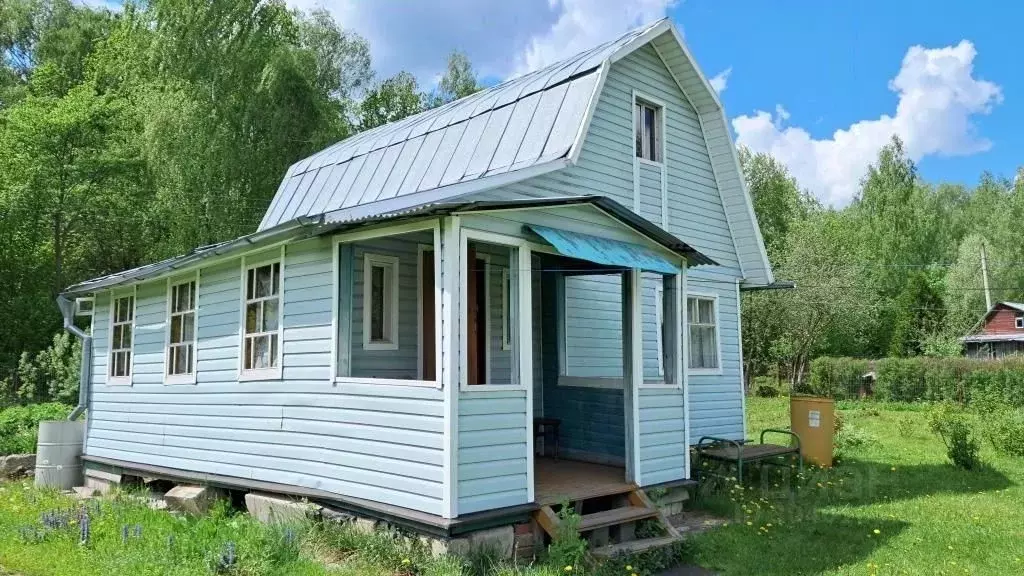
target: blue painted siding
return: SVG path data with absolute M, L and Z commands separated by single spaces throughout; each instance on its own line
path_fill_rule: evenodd
M 685 412 L 682 391 L 675 389 L 641 389 L 639 396 L 640 433 L 639 444 L 640 477 L 642 485 L 646 486 L 678 479 L 685 477 L 685 461 L 687 449 L 685 439 Z
M 388 378 L 414 380 L 418 378 L 419 347 L 418 320 L 418 252 L 420 244 L 432 245 L 433 239 L 431 234 L 425 232 L 356 243 L 353 250 L 352 291 L 352 367 L 351 376 L 356 377 Z M 397 257 L 399 261 L 399 311 L 398 350 L 363 350 L 363 312 L 364 262 L 366 253 Z
M 330 377 L 331 348 L 332 260 L 330 240 L 324 237 L 287 246 L 284 268 L 283 380 L 238 382 L 241 264 L 236 260 L 202 269 L 198 294 L 198 383 L 194 385 L 164 385 L 162 375 L 166 282 L 139 285 L 139 367 L 132 386 L 107 385 L 105 380 L 110 296 L 99 294 L 96 307 L 94 373 L 86 454 L 96 456 L 319 489 L 345 496 L 362 498 L 440 515 L 442 506 L 444 441 L 443 394 L 440 389 L 375 385 L 335 384 Z
M 527 421 L 526 390 L 490 391 L 483 392 L 467 391 L 459 393 L 458 410 L 458 445 L 457 466 L 458 514 L 463 515 L 479 511 L 527 503 L 528 493 L 527 456 L 527 439 L 531 426 Z
M 621 280 L 618 275 L 590 275 L 586 276 L 569 276 L 564 278 L 565 374 L 569 376 L 590 377 L 621 378 L 623 373 L 622 354 L 622 307 Z
M 689 396 L 692 407 L 691 414 L 691 439 L 695 444 L 703 434 L 743 440 L 744 434 L 742 388 L 740 375 L 741 363 L 739 352 L 739 335 L 737 317 L 736 285 L 713 280 L 709 281 L 695 271 L 689 279 L 689 287 L 692 291 L 718 294 L 719 339 L 721 339 L 722 371 L 721 375 L 709 375 L 691 374 L 689 381 Z

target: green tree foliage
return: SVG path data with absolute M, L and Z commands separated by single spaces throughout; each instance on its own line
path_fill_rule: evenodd
M 196 247 L 250 233 L 257 227 L 289 164 L 365 128 L 420 112 L 426 100 L 411 75 L 402 74 L 380 83 L 374 81 L 369 43 L 355 32 L 342 28 L 324 8 L 302 13 L 281 0 L 253 1 L 129 0 L 118 14 L 70 0 L 0 0 L 0 269 L 5 294 L 0 303 L 0 381 L 0 398 L 25 402 L 48 397 L 71 401 L 71 382 L 53 365 L 77 344 L 52 339 L 62 328 L 54 297 L 64 287 L 84 279 L 184 253 Z M 477 88 L 470 63 L 460 54 L 441 83 L 443 98 L 459 97 Z
M 433 108 L 475 93 L 481 89 L 475 72 L 467 56 L 463 52 L 453 51 L 449 56 L 446 71 L 438 83 L 437 89 L 431 94 L 425 97 L 426 107 Z

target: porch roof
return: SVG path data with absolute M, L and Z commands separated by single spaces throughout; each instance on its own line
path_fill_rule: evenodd
M 668 232 L 637 215 L 612 199 L 601 196 L 574 196 L 562 198 L 429 203 L 394 212 L 354 217 L 344 210 L 315 217 L 300 217 L 271 228 L 228 241 L 197 248 L 188 253 L 158 262 L 84 281 L 69 287 L 61 294 L 65 297 L 74 297 L 133 283 L 166 277 L 207 264 L 210 260 L 239 256 L 244 253 L 289 241 L 296 241 L 330 233 L 342 232 L 377 224 L 461 213 L 521 209 L 550 206 L 562 206 L 588 204 L 594 206 L 639 234 L 664 248 L 685 258 L 690 265 L 716 265 L 716 262 Z

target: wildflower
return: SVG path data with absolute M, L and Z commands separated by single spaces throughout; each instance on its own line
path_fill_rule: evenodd
M 633 570 L 633 569 L 632 565 L 626 565 L 625 568 L 626 571 L 632 572 Z
M 878 534 L 880 534 L 880 530 L 879 529 L 875 529 L 874 528 L 873 533 L 877 535 Z
M 567 565 L 564 567 L 564 571 L 567 573 L 569 573 L 573 571 L 573 566 L 569 565 Z
M 751 521 L 747 521 L 746 524 L 748 526 L 752 526 L 752 522 Z
M 406 558 L 405 557 L 402 561 L 403 566 L 404 565 L 407 565 L 411 563 L 410 559 Z

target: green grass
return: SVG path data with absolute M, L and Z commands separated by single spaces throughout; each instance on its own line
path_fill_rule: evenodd
M 846 447 L 833 470 L 808 469 L 801 479 L 791 468 L 768 467 L 747 477 L 741 490 L 735 480 L 719 480 L 717 490 L 700 493 L 699 506 L 729 516 L 728 526 L 697 536 L 693 543 L 699 563 L 728 575 L 939 574 L 1005 575 L 1024 571 L 1024 459 L 1000 456 L 985 445 L 982 452 L 985 468 L 971 473 L 949 465 L 943 445 L 927 429 L 927 411 L 920 405 L 851 402 L 839 404 L 847 431 L 853 428 L 860 445 Z M 748 400 L 748 437 L 754 438 L 765 427 L 788 427 L 788 398 Z

